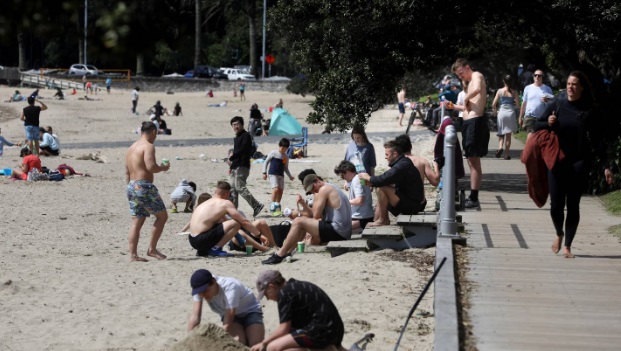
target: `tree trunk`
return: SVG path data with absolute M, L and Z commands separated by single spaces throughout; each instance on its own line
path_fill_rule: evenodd
M 258 68 L 257 41 L 256 13 L 256 4 L 255 0 L 247 0 L 247 13 L 249 21 L 249 43 L 250 41 L 249 50 L 249 64 L 251 67 L 251 74 L 257 76 Z
M 23 32 L 19 32 L 17 36 L 18 44 L 18 60 L 19 70 L 25 70 L 27 67 L 24 44 L 24 34 Z
M 75 13 L 77 20 L 76 24 L 77 28 L 78 40 L 78 50 L 79 54 L 78 63 L 85 64 L 84 55 L 84 15 L 83 17 L 84 11 L 84 6 L 82 5 L 77 8 Z
M 136 59 L 136 76 L 143 76 L 144 72 L 144 54 L 142 53 L 138 53 Z
M 200 56 L 202 48 L 201 47 L 201 38 L 202 34 L 201 31 L 201 0 L 195 0 L 195 42 L 194 65 L 194 69 L 196 73 L 197 68 L 200 63 Z

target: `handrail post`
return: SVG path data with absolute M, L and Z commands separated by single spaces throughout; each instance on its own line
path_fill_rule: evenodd
M 438 227 L 438 235 L 444 237 L 459 237 L 457 230 L 455 203 L 456 186 L 455 169 L 455 154 L 457 139 L 457 134 L 453 125 L 448 125 L 445 130 L 444 147 L 444 165 L 442 173 L 442 181 L 443 185 L 442 189 L 439 218 L 440 224 Z

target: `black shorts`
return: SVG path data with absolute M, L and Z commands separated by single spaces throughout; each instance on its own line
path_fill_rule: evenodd
M 363 219 L 356 218 L 352 218 L 352 220 L 356 220 L 360 222 L 360 225 L 362 229 L 365 229 L 366 225 L 371 222 L 373 222 L 374 218 L 361 218 Z
M 402 102 L 398 103 L 398 108 L 400 113 L 403 114 L 405 113 L 405 108 L 404 103 L 400 103 Z
M 319 234 L 321 243 L 326 243 L 332 241 L 341 241 L 346 239 L 337 232 L 333 227 L 331 222 L 319 221 Z
M 54 150 L 49 146 L 43 146 L 39 148 L 42 150 L 44 150 L 48 152 L 53 155 L 58 156 L 59 154 L 59 150 Z
M 223 229 L 223 225 L 221 222 L 211 229 L 207 231 L 194 236 L 190 234 L 188 236 L 189 242 L 192 247 L 197 250 L 197 256 L 207 256 L 208 251 L 216 245 L 223 238 L 225 234 Z
M 330 345 L 341 346 L 344 333 L 344 330 L 326 330 L 322 332 L 314 332 L 304 329 L 295 329 L 290 333 L 298 345 L 304 348 L 315 349 L 323 349 L 329 347 Z
M 397 216 L 401 214 L 408 215 L 413 215 L 417 214 L 425 208 L 426 204 L 426 200 L 422 203 L 411 200 L 403 196 L 399 196 L 399 193 L 395 193 L 400 199 L 396 206 L 393 207 L 390 203 L 388 206 L 388 210 L 392 215 Z
M 464 120 L 462 127 L 462 148 L 466 157 L 483 157 L 487 155 L 490 136 L 489 131 L 487 117 L 483 116 L 484 117 L 476 117 Z

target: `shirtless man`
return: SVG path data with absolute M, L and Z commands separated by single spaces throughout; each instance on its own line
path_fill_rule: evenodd
M 155 149 L 153 143 L 157 136 L 157 127 L 151 122 L 143 122 L 141 128 L 141 138 L 129 147 L 125 157 L 126 169 L 127 197 L 128 197 L 132 222 L 129 233 L 129 241 L 130 261 L 146 262 L 147 260 L 137 255 L 137 248 L 141 229 L 146 218 L 153 214 L 157 217 L 153 224 L 151 239 L 147 255 L 161 260 L 167 257 L 156 250 L 156 246 L 168 218 L 166 207 L 159 194 L 157 188 L 153 184 L 154 174 L 169 170 L 170 164 L 160 165 L 156 164 Z
M 398 93 L 397 95 L 398 101 L 398 107 L 400 115 L 399 116 L 399 124 L 400 128 L 402 126 L 402 122 L 405 114 L 405 97 L 406 95 L 405 84 Z
M 256 237 L 261 237 L 261 231 L 240 213 L 229 199 L 231 191 L 231 185 L 225 181 L 218 181 L 214 195 L 215 196 L 210 199 L 197 206 L 192 215 L 189 225 L 189 233 L 188 238 L 191 246 L 197 250 L 196 256 L 210 256 L 227 257 L 232 255 L 222 250 L 222 247 L 235 236 L 242 227 Z M 224 215 L 228 215 L 230 219 L 226 220 Z M 188 229 L 187 225 L 183 230 Z
M 308 206 L 301 195 L 297 194 L 297 204 L 302 207 L 305 212 L 313 214 L 313 218 L 301 216 L 294 219 L 288 234 L 281 248 L 269 258 L 261 263 L 266 264 L 278 264 L 296 247 L 298 242 L 308 237 L 309 244 L 315 245 L 332 241 L 349 240 L 352 234 L 352 214 L 348 196 L 335 185 L 327 183 L 315 174 L 310 174 L 305 177 L 303 182 L 304 190 L 315 194 L 312 208 Z
M 403 134 L 398 136 L 395 141 L 401 148 L 403 152 L 404 156 L 410 159 L 419 172 L 423 183 L 426 177 L 431 185 L 436 186 L 439 184 L 440 180 L 439 167 L 438 163 L 434 161 L 433 169 L 429 162 L 426 158 L 420 156 L 412 155 L 411 151 L 412 147 L 411 141 L 408 135 Z
M 456 60 L 452 67 L 453 72 L 461 79 L 468 82 L 468 88 L 464 100 L 464 109 L 462 133 L 462 147 L 467 158 L 470 170 L 471 192 L 465 203 L 465 208 L 475 208 L 480 206 L 478 198 L 482 176 L 481 162 L 480 158 L 487 155 L 490 136 L 486 117 L 484 115 L 484 111 L 486 103 L 486 85 L 484 76 L 480 73 L 472 70 L 467 60 L 461 58 Z

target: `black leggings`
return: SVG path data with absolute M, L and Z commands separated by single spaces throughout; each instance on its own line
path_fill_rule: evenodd
M 550 213 L 557 235 L 565 235 L 565 246 L 570 247 L 575 236 L 580 219 L 579 203 L 586 183 L 588 168 L 585 161 L 568 162 L 564 161 L 558 162 L 552 171 L 548 170 L 548 179 L 550 199 L 551 206 Z M 567 205 L 567 219 L 564 213 L 565 205 Z M 565 230 L 563 232 L 563 225 Z

